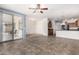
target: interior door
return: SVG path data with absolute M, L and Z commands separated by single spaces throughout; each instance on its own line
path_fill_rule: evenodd
M 3 33 L 3 37 L 2 41 L 4 41 L 13 40 L 13 36 L 12 38 L 13 34 L 13 26 L 12 19 L 12 15 L 6 14 L 2 14 L 2 24 L 3 30 L 2 35 Z

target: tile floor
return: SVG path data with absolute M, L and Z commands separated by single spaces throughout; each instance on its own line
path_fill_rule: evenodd
M 3 55 L 75 55 L 79 54 L 79 40 L 69 39 L 60 38 L 56 38 L 51 36 L 48 37 L 40 35 L 28 35 L 27 34 L 26 39 L 22 40 L 18 40 L 2 43 L 0 45 L 0 54 Z

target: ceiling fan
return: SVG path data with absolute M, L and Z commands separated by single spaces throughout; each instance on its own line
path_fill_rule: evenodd
M 39 10 L 40 13 L 43 13 L 43 10 L 48 10 L 48 8 L 46 7 L 41 7 L 41 5 L 40 4 L 36 4 L 36 6 L 37 7 L 33 8 L 32 7 L 28 9 L 34 10 L 33 13 L 37 13 L 35 12 Z

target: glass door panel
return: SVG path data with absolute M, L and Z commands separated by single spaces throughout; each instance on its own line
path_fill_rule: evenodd
M 12 36 L 13 32 L 11 31 L 13 31 L 12 27 L 13 29 L 12 20 L 12 15 L 6 14 L 1 15 L 3 16 L 2 22 L 3 30 L 3 34 L 2 32 L 3 36 L 3 40 L 1 41 L 5 41 L 12 40 Z
M 23 26 L 22 21 L 22 17 L 18 16 L 14 16 L 14 39 L 22 39 L 22 28 Z

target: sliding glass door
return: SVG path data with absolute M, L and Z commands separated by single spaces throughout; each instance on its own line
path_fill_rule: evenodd
M 26 24 L 25 17 L 27 17 L 23 14 L 13 11 L 5 9 L 0 9 L 0 42 L 12 40 L 20 39 L 24 39 L 26 34 Z
M 5 41 L 18 39 L 22 39 L 23 32 L 22 34 L 23 30 L 22 31 L 23 27 L 22 29 L 23 25 L 22 22 L 23 24 L 22 19 L 22 17 L 14 15 L 6 14 L 2 14 L 2 22 L 3 32 L 2 33 L 3 37 L 2 41 Z

